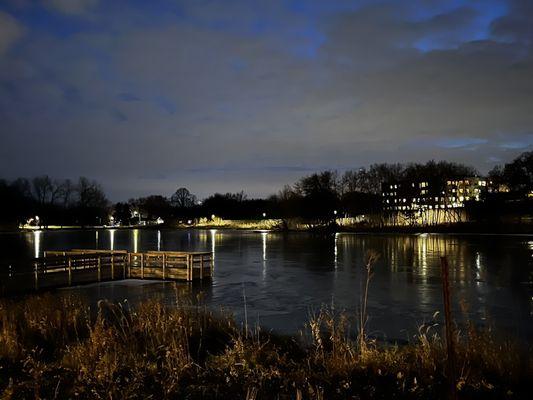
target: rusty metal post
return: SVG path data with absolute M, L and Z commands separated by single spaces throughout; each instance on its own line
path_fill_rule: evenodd
M 99 283 L 101 280 L 101 258 L 102 257 L 98 256 L 97 267 L 97 279 Z
M 114 254 L 115 253 L 111 252 L 111 280 L 114 280 Z
M 450 399 L 454 400 L 457 398 L 456 387 L 456 377 L 455 358 L 454 337 L 453 324 L 451 312 L 450 290 L 449 285 L 449 269 L 447 257 L 441 257 L 441 267 L 443 291 L 446 338 L 448 373 L 448 377 L 450 384 Z
M 38 264 L 36 261 L 34 264 L 34 284 L 35 290 L 37 290 L 39 289 L 38 272 Z
M 68 285 L 71 286 L 72 284 L 72 264 L 71 259 L 72 258 L 68 257 Z

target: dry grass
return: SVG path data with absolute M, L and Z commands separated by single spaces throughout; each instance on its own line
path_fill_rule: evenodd
M 362 346 L 358 330 L 350 328 L 359 321 L 343 313 L 336 315 L 325 308 L 312 318 L 302 337 L 282 337 L 262 332 L 259 328 L 247 333 L 240 330 L 228 315 L 214 313 L 201 306 L 182 304 L 169 308 L 156 301 L 150 301 L 133 308 L 101 301 L 93 311 L 77 298 L 57 298 L 50 294 L 17 301 L 0 301 L 0 399 L 55 398 L 118 399 L 122 398 L 239 399 L 342 399 L 443 398 L 446 386 L 445 367 L 446 348 L 435 327 L 422 328 L 411 344 L 400 346 L 381 345 L 366 338 Z M 530 353 L 510 342 L 497 341 L 490 332 L 478 332 L 472 327 L 464 334 L 457 336 L 457 360 L 460 367 L 460 378 L 457 383 L 460 398 L 526 398 L 533 373 Z

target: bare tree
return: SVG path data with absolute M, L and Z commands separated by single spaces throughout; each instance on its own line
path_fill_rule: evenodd
M 189 208 L 194 206 L 197 200 L 195 195 L 191 194 L 188 189 L 183 187 L 178 189 L 177 189 L 175 193 L 171 196 L 171 202 L 174 207 L 181 208 Z
M 33 194 L 36 200 L 40 204 L 44 204 L 50 201 L 52 196 L 53 188 L 53 184 L 51 178 L 46 175 L 41 176 L 33 178 L 32 183 Z
M 95 181 L 91 181 L 84 177 L 80 177 L 77 187 L 78 199 L 78 205 L 82 207 L 93 208 L 106 208 L 108 204 L 108 201 L 100 185 Z
M 76 189 L 75 186 L 70 179 L 66 179 L 61 183 L 60 188 L 58 195 L 59 199 L 64 207 L 72 206 L 75 189 Z

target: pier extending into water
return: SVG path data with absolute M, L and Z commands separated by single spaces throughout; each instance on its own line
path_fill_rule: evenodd
M 191 282 L 197 280 L 211 279 L 212 275 L 214 258 L 212 252 L 187 252 L 165 251 L 131 252 L 123 250 L 104 250 L 75 249 L 68 251 L 45 251 L 44 256 L 27 262 L 28 265 L 4 266 L 0 268 L 0 296 L 14 293 L 18 293 L 108 281 L 129 279 L 171 280 Z

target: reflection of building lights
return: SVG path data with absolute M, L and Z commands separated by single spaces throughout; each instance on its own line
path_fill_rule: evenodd
M 480 272 L 481 268 L 481 257 L 479 252 L 477 252 L 476 255 L 475 263 L 476 265 L 476 283 L 479 284 L 479 281 L 481 278 Z
M 41 244 L 41 231 L 35 231 L 33 232 L 34 238 L 34 254 L 35 258 L 38 258 L 40 256 Z
M 266 232 L 262 232 L 261 234 L 262 238 L 262 242 L 263 256 L 263 261 L 266 261 L 266 241 L 268 233 Z
M 425 233 L 420 235 L 418 241 L 419 253 L 421 270 L 421 274 L 425 277 L 427 276 L 427 266 L 428 268 L 427 259 L 427 241 L 428 235 L 429 234 Z
M 115 234 L 115 229 L 111 229 L 109 230 L 110 240 L 110 250 L 112 250 L 112 252 L 115 248 L 114 244 L 115 244 L 114 236 Z
M 211 248 L 213 260 L 213 264 L 214 266 L 215 254 L 215 244 L 216 234 L 217 230 L 216 229 L 212 229 L 210 230 L 211 238 Z
M 95 249 L 98 249 L 99 247 L 99 234 L 97 230 L 95 232 Z
M 262 241 L 262 262 L 263 260 L 262 267 L 262 277 L 264 281 L 266 277 L 266 265 L 267 255 L 266 257 L 267 251 L 267 237 L 268 233 L 267 232 L 263 232 L 261 233 Z
M 157 250 L 160 251 L 161 249 L 161 232 L 159 229 L 157 232 Z
M 133 232 L 134 249 L 134 253 L 137 253 L 138 251 L 139 234 L 139 230 L 138 229 L 134 229 Z
M 338 265 L 338 239 L 339 233 L 335 233 L 334 240 L 334 268 L 337 269 Z

